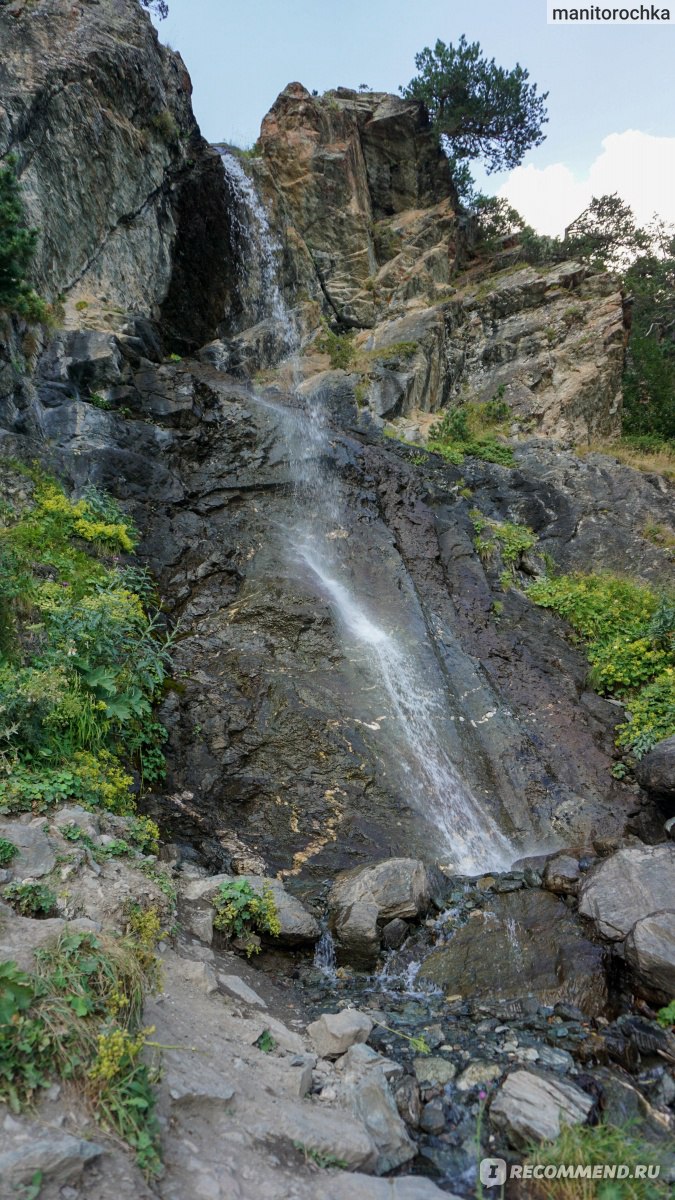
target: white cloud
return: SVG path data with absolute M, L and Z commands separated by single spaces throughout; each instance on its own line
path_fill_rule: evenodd
M 621 133 L 612 133 L 603 139 L 601 152 L 591 165 L 586 179 L 581 180 L 562 162 L 540 169 L 532 165 L 520 166 L 513 171 L 498 193 L 509 201 L 539 233 L 562 235 L 565 227 L 585 208 L 592 197 L 615 192 L 632 207 L 639 223 L 646 223 L 656 211 L 664 219 L 675 222 L 675 137 L 657 137 L 635 130 L 628 130 Z

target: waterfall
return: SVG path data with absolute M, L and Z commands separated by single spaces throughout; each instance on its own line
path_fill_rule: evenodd
M 284 551 L 295 575 L 301 570 L 308 585 L 329 603 L 348 658 L 368 684 L 376 710 L 362 724 L 377 735 L 377 750 L 389 781 L 393 780 L 409 807 L 420 812 L 438 832 L 437 858 L 444 857 L 458 873 L 473 874 L 486 869 L 506 869 L 516 853 L 489 813 L 460 778 L 445 747 L 455 738 L 445 678 L 429 641 L 421 608 L 410 584 L 397 609 L 397 579 L 386 580 L 394 617 L 383 623 L 377 598 L 369 600 L 365 579 L 370 549 L 351 546 L 347 500 L 340 478 L 329 466 L 332 433 L 321 405 L 314 400 L 299 409 L 297 404 L 287 410 L 275 406 L 295 483 L 296 499 L 293 521 L 283 530 Z M 222 154 L 223 165 L 242 217 L 238 235 L 245 244 L 246 257 L 242 269 L 257 261 L 266 292 L 260 299 L 262 315 L 276 319 L 287 332 L 286 345 L 289 355 L 297 354 L 298 343 L 294 325 L 282 296 L 277 268 L 279 249 L 274 240 L 264 208 L 240 163 L 229 153 Z M 404 628 L 410 612 L 414 613 L 416 629 Z

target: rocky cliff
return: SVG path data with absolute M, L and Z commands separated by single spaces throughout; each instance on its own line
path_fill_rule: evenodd
M 672 1133 L 672 1038 L 647 1019 L 674 979 L 666 891 L 673 860 L 663 829 L 667 788 L 616 766 L 615 730 L 625 707 L 594 692 L 583 646 L 555 613 L 534 605 L 527 588 L 548 571 L 612 571 L 660 586 L 674 576 L 666 532 L 672 517 L 672 487 L 660 475 L 638 473 L 604 454 L 577 455 L 575 446 L 619 430 L 624 330 L 617 282 L 580 264 L 524 266 L 512 244 L 490 253 L 476 244 L 420 105 L 391 96 L 338 89 L 320 98 L 291 83 L 264 120 L 256 157 L 204 145 L 190 110 L 190 84 L 179 56 L 162 47 L 136 0 L 18 0 L 0 7 L 0 153 L 16 152 L 23 194 L 40 236 L 34 283 L 57 303 L 54 329 L 5 318 L 0 344 L 0 452 L 7 504 L 29 499 L 19 462 L 38 459 L 77 497 L 90 484 L 110 492 L 134 519 L 174 637 L 170 680 L 155 714 L 167 731 L 167 776 L 140 801 L 162 824 L 164 876 L 153 854 L 105 849 L 130 832 L 125 819 L 73 808 L 1 820 L 0 833 L 21 846 L 3 878 L 58 883 L 55 916 L 40 922 L 2 908 L 5 951 L 29 967 L 34 949 L 79 918 L 78 932 L 128 929 L 130 902 L 154 906 L 173 934 L 165 959 L 165 995 L 145 1010 L 169 1058 L 158 1104 L 167 1173 L 149 1186 L 114 1143 L 81 1141 L 82 1110 L 58 1114 L 58 1093 L 48 1093 L 37 1123 L 10 1120 L 11 1149 L 0 1164 L 13 1189 L 44 1169 L 48 1200 L 74 1181 L 91 1200 L 148 1195 L 341 1200 L 425 1200 L 443 1194 L 423 1176 L 372 1179 L 411 1162 L 456 1194 L 475 1194 L 475 1106 L 491 1093 L 493 1150 L 556 1134 L 562 1117 L 595 1120 L 597 1096 L 618 1125 L 628 1104 L 656 1138 Z M 214 896 L 235 875 L 273 889 L 281 924 L 263 959 L 276 984 L 245 968 L 214 930 Z M 478 800 L 485 823 L 476 879 L 457 878 L 461 805 L 441 851 L 433 801 L 446 800 L 448 778 Z M 375 689 L 362 644 L 338 613 L 335 596 L 360 601 L 361 632 L 418 665 L 415 696 Z M 427 453 L 430 423 L 443 409 L 484 420 L 491 403 L 501 421 L 489 455 Z M 304 958 L 321 929 L 329 921 L 344 962 L 373 969 L 385 949 L 393 955 L 378 981 L 336 974 L 324 937 L 315 972 Z M 340 580 L 321 578 L 291 540 L 300 520 L 329 546 Z M 387 742 L 395 707 L 416 724 L 419 774 L 411 776 Z M 440 744 L 454 770 L 438 788 L 425 760 Z M 358 1000 L 369 1011 L 311 1023 L 310 1016 Z M 415 965 L 436 945 L 421 975 L 443 991 L 410 992 Z M 488 873 L 504 836 L 521 862 Z M 625 1015 L 633 989 L 648 1016 Z M 408 1041 L 422 1031 L 430 1057 Z

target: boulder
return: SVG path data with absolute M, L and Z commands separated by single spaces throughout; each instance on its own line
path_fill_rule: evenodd
M 510 1144 L 516 1148 L 523 1147 L 532 1141 L 545 1141 L 554 1140 L 559 1136 L 562 1125 L 574 1125 L 584 1123 L 593 1107 L 593 1099 L 571 1083 L 556 1078 L 518 1069 L 509 1075 L 499 1089 L 490 1107 L 490 1119 L 493 1125 L 505 1132 Z
M 470 1064 L 458 1077 L 456 1085 L 459 1092 L 466 1092 L 489 1085 L 502 1074 L 503 1069 L 499 1064 L 488 1062 L 477 1061 Z
M 675 907 L 645 916 L 636 922 L 627 937 L 625 945 L 625 955 L 641 986 L 659 1001 L 667 1004 L 675 995 Z
M 421 1082 L 427 1082 L 444 1085 L 454 1079 L 457 1068 L 452 1062 L 439 1056 L 429 1056 L 425 1055 L 415 1059 L 413 1065 L 417 1079 Z
M 264 889 L 269 888 L 273 895 L 281 931 L 275 940 L 283 945 L 296 946 L 313 944 L 320 936 L 320 927 L 315 919 L 296 898 L 290 895 L 279 880 L 255 875 L 240 875 L 235 878 L 247 882 L 256 895 L 262 895 Z M 182 892 L 183 903 L 187 911 L 187 919 L 193 931 L 206 940 L 212 931 L 212 923 L 207 919 L 199 919 L 211 910 L 212 901 L 221 884 L 234 881 L 234 877 L 227 874 L 221 874 L 191 881 Z
M 415 1156 L 416 1148 L 399 1113 L 387 1079 L 387 1060 L 380 1060 L 380 1056 L 373 1052 L 369 1054 L 352 1054 L 358 1048 L 353 1045 L 347 1056 L 348 1062 L 343 1071 L 343 1094 L 354 1115 L 359 1118 L 372 1139 L 378 1153 L 373 1170 L 378 1175 L 389 1172 Z
M 38 879 L 48 874 L 54 868 L 56 860 L 55 851 L 43 830 L 43 820 L 27 825 L 18 822 L 0 823 L 0 835 L 17 846 L 19 853 L 11 862 L 10 866 L 15 878 L 20 880 L 25 878 Z
M 585 937 L 578 919 L 561 900 L 547 892 L 530 888 L 489 897 L 489 904 L 453 933 L 447 944 L 432 953 L 421 966 L 417 979 L 438 985 L 448 994 L 484 999 L 492 998 L 497 992 L 504 1001 L 534 995 L 542 1004 L 571 1000 L 591 1016 L 601 1013 L 607 1000 L 603 951 Z M 550 935 L 555 928 L 555 941 Z
M 582 883 L 579 893 L 579 912 L 593 920 L 599 933 L 608 940 L 617 941 L 625 938 L 635 924 L 644 917 L 672 907 L 675 884 L 675 845 L 639 846 L 624 848 L 592 869 Z
M 87 1163 L 103 1154 L 103 1146 L 70 1135 L 61 1131 L 52 1130 L 48 1137 L 33 1139 L 24 1145 L 0 1154 L 0 1182 L 17 1194 L 22 1185 L 28 1187 L 38 1174 L 42 1184 L 67 1185 L 78 1181 Z
M 560 895 L 575 894 L 578 890 L 581 874 L 578 860 L 568 855 L 560 855 L 546 863 L 543 876 L 543 885 L 547 890 Z
M 326 1013 L 310 1024 L 306 1030 L 317 1052 L 321 1057 L 334 1058 L 346 1053 L 353 1044 L 366 1042 L 373 1028 L 373 1021 L 365 1014 L 353 1009 L 345 1009 L 338 1013 Z
M 403 858 L 387 859 L 372 866 L 345 873 L 336 880 L 329 894 L 328 903 L 332 925 L 342 957 L 354 965 L 368 967 L 373 965 L 380 943 L 380 927 L 396 920 L 409 920 L 418 917 L 427 910 L 432 898 L 433 884 L 426 866 L 421 860 Z
M 635 769 L 636 779 L 643 788 L 658 795 L 675 796 L 675 734 L 660 742 L 639 761 Z

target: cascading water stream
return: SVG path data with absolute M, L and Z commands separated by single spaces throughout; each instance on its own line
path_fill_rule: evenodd
M 346 498 L 338 475 L 326 466 L 331 454 L 331 433 L 320 405 L 315 402 L 300 410 L 272 406 L 279 416 L 297 494 L 293 522 L 284 529 L 284 552 L 296 571 L 301 566 L 309 583 L 328 601 L 342 635 L 346 653 L 370 682 L 378 716 L 367 724 L 370 731 L 383 731 L 378 739 L 378 753 L 392 767 L 388 774 L 399 779 L 405 800 L 439 831 L 438 849 L 458 872 L 469 874 L 485 869 L 506 869 L 516 853 L 493 819 L 460 778 L 443 746 L 448 740 L 448 694 L 441 668 L 424 634 L 424 622 L 417 598 L 408 594 L 408 604 L 414 604 L 422 639 L 393 628 L 385 628 L 360 594 L 361 559 L 350 549 Z M 261 318 L 277 321 L 289 356 L 297 355 L 298 341 L 293 321 L 282 297 L 277 265 L 278 253 L 264 209 L 247 174 L 233 155 L 222 153 L 223 167 L 240 212 L 237 235 L 259 272 L 264 289 Z

